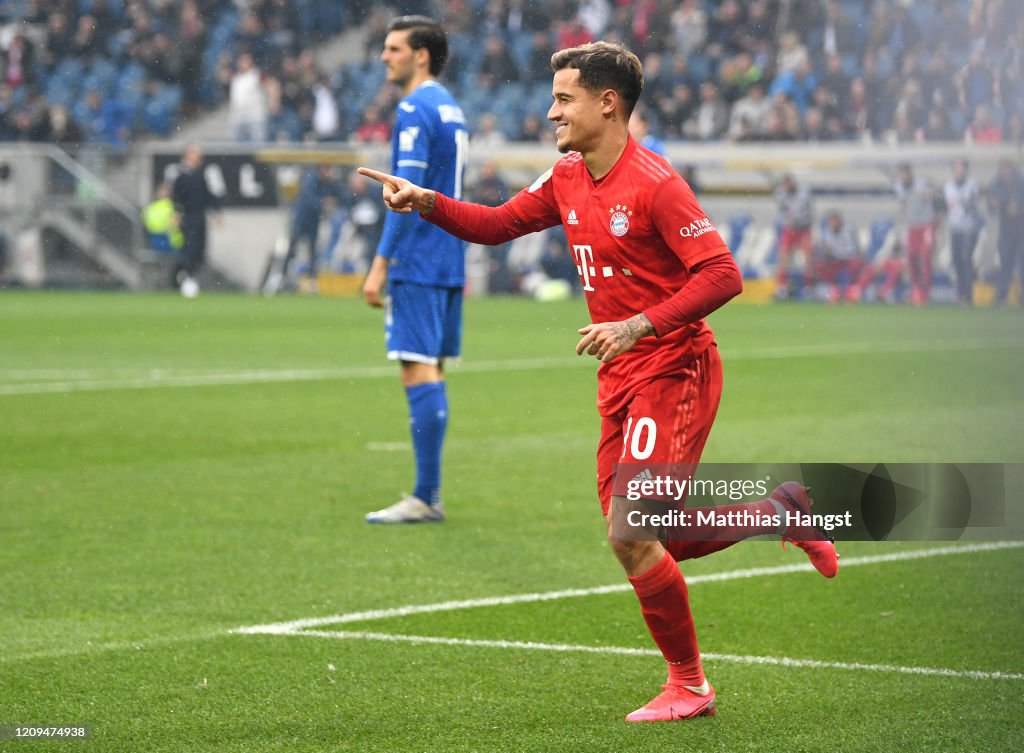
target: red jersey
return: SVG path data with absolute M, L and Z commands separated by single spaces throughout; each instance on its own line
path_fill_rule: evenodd
M 515 228 L 481 232 L 476 218 L 441 198 L 427 219 L 468 240 L 493 243 L 562 224 L 582 282 L 592 322 L 621 321 L 643 312 L 660 336 L 642 338 L 629 350 L 598 370 L 598 410 L 603 415 L 612 415 L 624 407 L 639 388 L 656 378 L 675 373 L 705 351 L 713 342 L 713 332 L 702 318 L 673 330 L 671 298 L 689 281 L 691 267 L 715 257 L 729 254 L 728 248 L 699 205 L 691 189 L 666 160 L 629 139 L 623 154 L 610 172 L 595 182 L 579 153 L 571 153 L 501 208 L 515 217 Z

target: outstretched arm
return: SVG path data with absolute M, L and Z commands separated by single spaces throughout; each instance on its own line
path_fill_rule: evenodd
M 375 180 L 382 184 L 384 202 L 391 211 L 404 214 L 416 211 L 425 216 L 432 211 L 436 202 L 436 192 L 416 185 L 410 181 L 400 177 L 363 167 L 358 167 L 358 173 Z
M 384 202 L 394 212 L 402 213 L 419 212 L 423 218 L 455 236 L 467 241 L 487 245 L 497 245 L 529 233 L 559 224 L 560 220 L 556 210 L 552 211 L 545 200 L 537 194 L 524 191 L 497 208 L 456 200 L 432 190 L 423 188 L 400 177 L 361 167 L 357 172 L 382 183 Z

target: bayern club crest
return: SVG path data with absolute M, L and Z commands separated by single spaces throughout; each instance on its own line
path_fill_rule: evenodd
M 618 204 L 614 207 L 609 209 L 610 215 L 610 221 L 609 225 L 611 233 L 617 237 L 622 237 L 628 232 L 630 224 L 630 218 L 632 211 L 628 210 L 626 205 Z

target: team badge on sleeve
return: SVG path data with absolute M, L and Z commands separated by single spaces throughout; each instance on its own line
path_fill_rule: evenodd
M 633 214 L 632 211 L 627 209 L 626 205 L 618 204 L 614 207 L 609 209 L 610 215 L 610 230 L 613 235 L 617 237 L 622 237 L 628 232 L 630 224 L 630 218 Z

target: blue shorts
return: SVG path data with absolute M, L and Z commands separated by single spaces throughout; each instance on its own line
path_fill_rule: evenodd
M 389 285 L 385 321 L 385 334 L 388 359 L 433 364 L 438 364 L 441 359 L 459 357 L 461 350 L 463 288 L 438 287 L 402 281 L 390 281 Z

